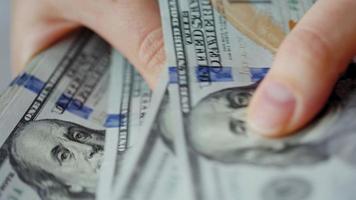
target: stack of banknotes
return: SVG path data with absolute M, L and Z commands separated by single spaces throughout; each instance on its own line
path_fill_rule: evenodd
M 252 133 L 245 124 L 246 108 L 255 89 L 268 71 L 278 44 L 316 0 L 272 0 L 268 1 L 208 0 L 159 0 L 160 4 L 167 62 L 155 92 L 151 91 L 141 76 L 126 59 L 90 30 L 81 30 L 38 55 L 12 83 L 0 97 L 0 199 L 18 200 L 41 199 L 157 200 L 177 199 L 192 200 L 268 200 L 355 199 L 356 169 L 356 65 L 352 64 L 338 82 L 325 108 L 312 123 L 292 136 L 278 140 L 261 138 Z

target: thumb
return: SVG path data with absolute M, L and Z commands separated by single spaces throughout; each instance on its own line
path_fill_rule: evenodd
M 329 96 L 335 83 L 342 72 L 344 72 L 349 62 L 356 51 L 356 13 L 354 10 L 356 7 L 356 1 L 352 0 L 323 0 L 317 2 L 287 37 L 278 50 L 272 69 L 262 82 L 252 99 L 248 112 L 248 122 L 249 126 L 253 131 L 268 137 L 279 137 L 286 136 L 292 132 L 301 128 L 308 122 L 313 119 L 322 108 Z

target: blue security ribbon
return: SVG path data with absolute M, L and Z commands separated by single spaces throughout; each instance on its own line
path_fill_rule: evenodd
M 251 80 L 254 82 L 257 82 L 263 79 L 267 74 L 270 68 L 249 68 Z
M 232 67 L 212 66 L 203 66 L 199 65 L 201 66 L 197 66 L 195 71 L 196 73 L 196 77 L 199 82 L 231 82 L 235 80 L 233 78 Z
M 105 123 L 104 124 L 105 127 L 109 128 L 113 128 L 120 127 L 121 121 L 124 116 L 123 116 L 120 114 L 109 114 L 106 119 Z
M 88 119 L 93 112 L 93 109 L 87 106 L 80 104 L 74 100 L 70 97 L 64 94 L 62 94 L 56 103 L 56 104 L 67 109 L 65 110 L 79 117 L 84 119 Z M 45 84 L 43 81 L 36 77 L 32 75 L 27 73 L 23 73 L 12 81 L 10 85 L 11 86 L 15 85 L 23 87 L 32 92 L 36 94 L 40 93 Z M 110 114 L 109 116 L 108 114 L 104 123 L 104 127 L 112 128 L 121 126 L 120 125 L 120 120 L 122 119 L 122 115 L 118 114 Z
M 37 78 L 29 74 L 25 73 L 21 75 L 15 78 L 15 79 L 10 85 L 10 86 L 15 85 L 22 86 L 27 89 L 37 94 L 39 94 L 42 89 L 44 86 L 44 82 Z

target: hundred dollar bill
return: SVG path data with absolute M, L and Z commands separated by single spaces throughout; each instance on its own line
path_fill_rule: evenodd
M 107 109 L 107 94 L 111 49 L 107 43 L 88 30 L 84 30 L 50 48 L 33 60 L 22 74 L 14 80 L 8 91 L 1 98 L 4 102 L 0 116 L 0 128 L 2 132 L 0 136 L 0 199 L 94 199 L 98 176 L 103 156 L 105 129 L 108 120 Z
M 190 61 L 192 56 L 189 52 L 189 47 L 184 46 L 185 35 L 178 35 L 183 32 L 183 26 L 178 25 L 184 22 L 184 9 L 191 8 L 194 1 L 203 4 L 204 0 L 198 1 L 161 0 L 162 5 L 167 5 L 166 9 L 162 9 L 168 17 L 163 22 L 169 24 L 177 23 L 177 27 L 171 24 L 171 30 L 177 29 L 176 36 L 169 31 L 164 30 L 174 43 L 168 43 L 167 52 L 171 46 L 177 47 L 171 59 L 170 66 L 177 66 L 177 70 L 170 70 L 170 94 L 175 111 L 160 112 L 160 115 L 173 115 L 168 112 L 174 112 L 175 118 L 174 129 L 167 129 L 167 135 L 175 135 L 175 143 L 184 176 L 185 183 L 191 190 L 190 199 L 214 200 L 219 199 L 259 199 L 263 200 L 294 199 L 349 199 L 354 197 L 353 186 L 356 182 L 355 153 L 355 125 L 353 121 L 355 117 L 356 93 L 355 87 L 356 75 L 355 64 L 351 65 L 349 70 L 338 83 L 327 105 L 313 123 L 293 136 L 279 140 L 271 140 L 260 138 L 249 130 L 245 125 L 246 115 L 246 108 L 257 84 L 252 81 L 242 83 L 237 79 L 215 79 L 215 77 L 231 77 L 223 64 L 219 69 L 206 67 L 207 74 L 213 77 L 209 79 L 210 88 L 196 87 L 203 81 L 191 74 L 196 74 L 196 63 Z M 257 77 L 264 78 L 263 70 L 251 70 Z M 256 59 L 260 53 L 251 51 L 247 55 L 254 55 Z M 171 123 L 167 117 L 163 123 Z M 250 62 L 248 68 L 255 68 Z M 265 62 L 264 66 L 269 66 L 270 62 Z
M 160 115 L 160 113 L 167 113 L 166 110 L 176 110 L 169 105 L 170 97 L 166 90 L 167 82 L 167 77 L 164 73 L 159 85 L 155 90 L 150 108 L 145 118 L 145 121 L 141 129 L 141 137 L 138 141 L 137 145 L 130 152 L 129 157 L 125 157 L 125 163 L 122 167 L 120 178 L 114 188 L 114 192 L 113 199 L 145 199 L 149 200 L 172 199 L 184 199 L 186 193 L 181 186 L 182 181 L 178 163 L 176 159 L 176 154 L 172 135 L 168 135 L 164 134 L 166 129 L 175 129 L 174 124 L 168 124 L 160 123 L 169 118 L 173 120 L 175 116 L 167 115 Z
M 255 42 L 237 30 L 221 15 L 216 11 L 209 0 L 195 0 L 189 1 L 185 0 L 181 1 L 175 0 L 160 0 L 165 43 L 169 70 L 173 76 L 171 76 L 172 81 L 180 81 L 180 91 L 188 91 L 187 85 L 189 81 L 194 82 L 190 86 L 198 93 L 203 94 L 227 85 L 234 86 L 238 84 L 242 85 L 255 82 L 261 79 L 267 72 L 272 62 L 273 54 L 268 50 Z M 184 70 L 189 67 L 191 70 Z M 178 78 L 173 75 L 177 74 Z
M 272 59 L 272 54 L 267 50 L 259 46 L 236 30 L 216 11 L 208 1 L 190 1 L 190 5 L 184 4 L 174 6 L 179 1 L 160 1 L 161 11 L 165 36 L 165 43 L 170 75 L 170 82 L 174 83 L 179 80 L 177 76 L 186 75 L 180 69 L 189 65 L 194 66 L 194 70 L 187 74 L 188 78 L 183 81 L 181 91 L 185 92 L 184 84 L 190 79 L 196 81 L 194 87 L 198 88 L 198 92 L 208 92 L 212 89 L 222 87 L 218 85 L 234 84 L 231 79 L 235 80 L 238 84 L 252 83 L 259 80 L 267 71 L 268 64 Z M 162 87 L 156 95 L 157 99 L 152 107 L 145 127 L 142 141 L 134 153 L 130 155 L 130 161 L 125 160 L 128 167 L 121 179 L 115 190 L 117 195 L 113 195 L 118 199 L 163 199 L 182 198 L 182 194 L 187 194 L 188 189 L 182 186 L 185 182 L 178 169 L 176 156 L 181 148 L 174 148 L 173 142 L 175 137 L 172 131 L 178 131 L 180 122 L 176 121 L 179 117 L 163 114 L 170 110 L 178 110 L 174 105 L 175 98 L 171 98 L 169 88 L 167 93 L 164 81 Z M 259 56 L 262 60 L 256 60 L 253 56 L 247 57 L 247 51 Z M 254 63 L 253 67 L 249 67 L 248 63 Z M 182 5 L 184 9 L 177 9 Z M 226 66 L 222 71 L 222 66 Z
M 210 95 L 203 96 L 196 102 L 184 106 L 190 108 L 189 112 L 181 108 L 181 118 L 175 121 L 183 121 L 181 128 L 175 127 L 182 131 L 176 139 L 176 147 L 185 150 L 182 168 L 190 181 L 186 184 L 193 188 L 191 199 L 259 199 L 264 200 L 287 199 L 352 199 L 354 195 L 353 186 L 356 182 L 356 162 L 354 155 L 356 151 L 355 113 L 356 109 L 356 65 L 353 65 L 337 84 L 335 89 L 325 108 L 311 124 L 290 137 L 278 140 L 269 140 L 258 137 L 246 127 L 246 108 L 257 85 L 241 86 L 214 91 Z M 186 96 L 171 92 L 172 96 L 180 98 L 180 102 L 188 102 Z M 190 93 L 189 97 L 193 97 L 195 93 Z
M 150 104 L 151 98 L 151 91 L 147 84 L 130 63 L 122 56 L 116 52 L 113 52 L 112 66 L 110 70 L 111 79 L 109 86 L 108 112 L 110 117 L 107 122 L 105 143 L 104 160 L 102 164 L 101 174 L 99 180 L 97 199 L 107 200 L 112 198 L 113 188 L 118 179 L 121 179 L 122 174 L 126 172 L 121 169 L 123 165 L 126 165 L 126 157 L 130 156 L 130 150 L 136 148 L 139 139 L 142 137 L 141 127 Z

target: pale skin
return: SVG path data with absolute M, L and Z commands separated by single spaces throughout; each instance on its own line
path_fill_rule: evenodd
M 304 126 L 314 118 L 326 102 L 337 79 L 345 70 L 347 65 L 356 53 L 356 0 L 319 0 L 286 38 L 278 50 L 272 68 L 255 93 L 248 109 L 248 127 L 258 134 L 273 138 L 287 136 Z M 158 81 L 158 75 L 163 68 L 165 59 L 163 37 L 160 21 L 159 8 L 156 0 L 104 0 L 100 1 L 90 0 L 29 0 L 23 1 L 15 0 L 13 4 L 12 43 L 13 68 L 14 74 L 18 73 L 34 55 L 52 44 L 79 27 L 86 26 L 98 33 L 129 59 L 143 76 L 153 89 Z

